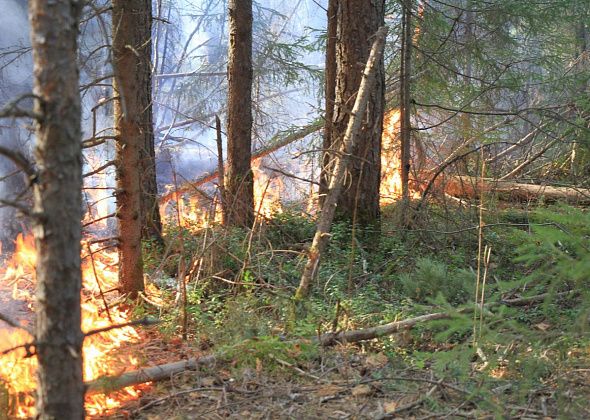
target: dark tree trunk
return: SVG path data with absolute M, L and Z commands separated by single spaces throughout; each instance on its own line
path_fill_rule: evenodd
M 400 141 L 402 197 L 404 206 L 408 206 L 409 198 L 410 149 L 411 147 L 411 100 L 410 96 L 411 88 L 410 84 L 411 70 L 412 44 L 412 23 L 411 19 L 412 7 L 412 0 L 404 0 L 402 3 L 402 34 L 401 41 L 402 45 L 401 54 L 400 85 Z
M 228 127 L 227 131 L 228 143 L 228 166 L 225 189 L 227 206 L 227 214 L 226 225 L 231 226 L 251 226 L 254 219 L 253 178 L 251 167 L 252 87 L 253 74 L 252 65 L 252 0 L 230 0 L 229 5 L 230 32 L 229 39 L 228 90 Z
M 355 0 L 341 0 L 339 4 L 337 15 L 337 37 L 336 52 L 337 72 L 331 146 L 335 148 L 340 146 L 347 126 L 351 109 L 361 81 L 363 68 L 369 56 L 373 37 L 384 22 L 384 0 L 372 0 L 368 3 Z M 360 136 L 361 141 L 353 148 L 346 186 L 338 202 L 337 218 L 351 219 L 355 216 L 357 222 L 363 226 L 378 222 L 380 216 L 379 195 L 381 164 L 381 141 L 384 105 L 384 70 L 383 59 L 381 59 L 377 69 L 375 86 L 371 93 L 365 114 Z
M 151 14 L 147 12 L 150 5 L 148 0 L 112 0 L 112 7 L 114 92 L 116 99 L 114 103 L 114 118 L 115 130 L 118 137 L 117 146 L 117 214 L 119 225 L 119 292 L 128 294 L 132 297 L 144 288 L 141 244 L 142 232 L 142 206 L 146 204 L 142 199 L 142 177 L 143 161 L 149 153 L 146 147 L 152 133 L 151 118 L 150 72 L 140 58 L 146 54 L 140 51 L 146 47 L 146 31 L 144 27 Z
M 325 71 L 324 75 L 325 81 L 325 123 L 323 136 L 322 157 L 322 164 L 320 174 L 319 199 L 320 208 L 322 207 L 328 190 L 330 174 L 332 173 L 334 167 L 330 163 L 334 158 L 333 153 L 330 153 L 332 137 L 332 123 L 334 112 L 334 108 L 337 70 L 336 61 L 337 23 L 338 0 L 329 0 L 327 14 L 327 31 L 326 50 Z
M 34 186 L 34 212 L 39 215 L 34 219 L 33 229 L 38 257 L 37 263 L 36 350 L 39 364 L 38 373 L 37 405 L 38 419 L 84 419 L 84 393 L 82 367 L 82 343 L 80 297 L 81 282 L 80 253 L 82 207 L 81 191 L 82 185 L 82 162 L 80 118 L 81 110 L 78 86 L 77 41 L 79 18 L 83 2 L 72 0 L 31 0 L 29 4 L 34 66 L 34 93 L 39 97 L 34 108 L 43 118 L 37 123 L 35 155 L 38 169 L 38 179 Z
M 147 0 L 135 2 L 137 7 L 134 11 L 136 18 L 136 28 L 129 42 L 137 53 L 135 57 L 137 61 L 136 66 L 137 78 L 140 82 L 137 87 L 139 91 L 137 95 L 142 111 L 137 117 L 142 130 L 143 146 L 140 150 L 141 154 L 142 204 L 142 238 L 155 240 L 161 243 L 162 239 L 162 224 L 159 210 L 156 172 L 153 122 L 152 79 L 152 0 Z
M 335 157 L 334 169 L 331 175 L 329 188 L 323 204 L 312 243 L 308 252 L 308 259 L 304 268 L 298 288 L 295 295 L 295 301 L 299 301 L 305 298 L 309 293 L 312 281 L 316 278 L 321 259 L 327 247 L 330 237 L 330 232 L 337 208 L 337 202 L 344 185 L 345 173 L 352 157 L 351 152 L 359 141 L 364 118 L 364 113 L 376 83 L 376 75 L 383 61 L 383 52 L 387 31 L 384 25 L 376 34 L 365 68 L 362 72 L 361 82 L 351 110 L 351 116 L 348 123 L 339 152 Z

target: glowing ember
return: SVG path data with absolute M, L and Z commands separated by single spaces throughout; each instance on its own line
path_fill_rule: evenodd
M 115 252 L 99 252 L 88 255 L 88 249 L 94 248 L 83 244 L 83 259 L 82 330 L 86 331 L 126 322 L 129 318 L 128 313 L 116 307 L 105 310 L 103 301 L 99 299 L 100 291 L 115 288 L 117 280 L 117 256 Z M 84 379 L 88 381 L 106 375 L 116 375 L 139 363 L 131 356 L 114 359 L 114 351 L 126 343 L 137 341 L 140 337 L 132 327 L 125 327 L 90 336 L 84 341 Z M 34 402 L 36 357 L 28 357 L 24 348 L 0 356 L 0 387 L 5 387 L 10 395 L 10 414 L 20 418 L 34 417 Z M 0 271 L 0 291 L 8 286 L 13 288 L 13 297 L 32 307 L 36 254 L 32 237 L 19 235 L 16 241 L 16 251 Z M 137 398 L 138 394 L 136 389 L 130 387 L 116 394 L 116 398 L 99 394 L 86 397 L 86 410 L 89 415 L 100 415 L 121 406 L 125 401 Z M 0 343 L 0 352 L 33 341 L 25 331 L 4 328 L 0 333 L 2 339 Z

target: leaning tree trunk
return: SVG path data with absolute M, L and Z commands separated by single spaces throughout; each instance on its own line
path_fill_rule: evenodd
M 149 80 L 149 71 L 142 71 L 140 50 L 145 47 L 146 37 L 145 29 L 141 26 L 146 24 L 146 12 L 149 2 L 145 0 L 112 0 L 112 7 L 114 92 L 115 96 L 114 107 L 114 121 L 117 138 L 117 213 L 119 228 L 119 292 L 128 294 L 132 297 L 144 289 L 141 242 L 142 234 L 142 176 L 141 172 L 146 142 L 147 133 L 152 132 L 149 90 L 144 89 Z
M 251 226 L 254 219 L 253 176 L 251 168 L 252 91 L 253 72 L 252 67 L 252 0 L 230 0 L 229 7 L 230 30 L 228 76 L 228 126 L 227 130 L 228 144 L 228 164 L 225 189 L 227 209 L 226 222 L 227 226 Z
M 33 227 L 37 252 L 37 292 L 35 336 L 37 358 L 39 363 L 38 372 L 37 407 L 38 419 L 84 419 L 84 395 L 82 361 L 82 343 L 80 297 L 81 282 L 80 251 L 82 207 L 81 191 L 82 185 L 82 162 L 80 118 L 81 110 L 78 86 L 77 47 L 78 23 L 83 2 L 75 0 L 30 0 L 29 7 L 34 68 L 34 92 L 37 97 L 35 108 L 40 117 L 36 130 L 35 157 L 39 174 L 34 185 L 34 211 L 36 215 Z
M 320 208 L 323 204 L 328 190 L 330 173 L 332 173 L 333 167 L 331 164 L 334 158 L 332 149 L 332 126 L 333 122 L 336 82 L 336 70 L 337 72 L 336 59 L 337 25 L 337 13 L 339 0 L 329 0 L 327 14 L 327 30 L 326 51 L 324 80 L 325 98 L 325 120 L 323 137 L 319 192 L 319 200 Z
M 308 259 L 303 271 L 299 286 L 295 295 L 295 300 L 299 301 L 305 298 L 309 293 L 312 281 L 316 278 L 321 258 L 325 251 L 329 242 L 331 226 L 334 219 L 337 207 L 337 203 L 344 185 L 345 172 L 350 164 L 351 152 L 359 141 L 363 120 L 370 96 L 375 86 L 379 65 L 383 58 L 382 54 L 386 36 L 388 30 L 383 26 L 377 33 L 366 65 L 355 102 L 350 114 L 348 124 L 339 153 L 335 155 L 334 173 L 330 176 L 330 183 L 317 225 L 312 244 L 308 253 Z
M 341 0 L 339 4 L 337 15 L 337 37 L 336 52 L 337 72 L 331 146 L 337 149 L 341 147 L 350 117 L 351 108 L 362 78 L 364 65 L 367 61 L 374 35 L 384 22 L 384 0 L 376 0 L 364 2 L 356 0 Z M 351 219 L 356 215 L 356 221 L 363 226 L 378 222 L 380 215 L 379 196 L 381 172 L 381 141 L 384 107 L 384 66 L 382 58 L 377 64 L 375 85 L 370 95 L 360 134 L 360 141 L 351 149 L 352 157 L 348 170 L 347 185 L 339 199 L 336 218 Z

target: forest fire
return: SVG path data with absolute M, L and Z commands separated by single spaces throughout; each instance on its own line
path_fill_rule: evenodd
M 128 321 L 128 313 L 116 307 L 105 308 L 106 301 L 100 300 L 101 292 L 115 287 L 117 279 L 117 256 L 115 252 L 96 251 L 92 245 L 83 244 L 83 253 L 82 330 L 86 332 Z M 14 302 L 18 303 L 28 309 L 22 312 L 23 316 L 14 318 L 26 329 L 31 329 L 34 298 L 36 254 L 32 235 L 19 235 L 16 240 L 16 250 L 12 256 L 7 259 L 0 270 L 0 292 L 4 289 L 10 293 Z M 20 418 L 27 418 L 34 415 L 34 403 L 36 360 L 24 347 L 0 356 L 0 390 L 4 387 L 9 393 L 9 415 Z M 118 374 L 131 366 L 137 366 L 138 360 L 131 356 L 113 358 L 113 352 L 124 344 L 139 340 L 139 334 L 131 327 L 113 329 L 86 337 L 83 348 L 84 360 L 84 379 L 88 381 L 106 375 Z M 97 394 L 86 397 L 86 410 L 89 415 L 100 415 L 121 406 L 124 402 L 138 397 L 138 389 L 130 387 L 117 393 L 116 397 Z M 32 337 L 24 329 L 0 329 L 1 337 L 0 352 L 32 342 Z
M 255 208 L 260 218 L 266 218 L 282 213 L 281 194 L 284 189 L 284 185 L 280 177 L 270 177 L 263 171 L 261 159 L 257 159 L 252 162 L 252 169 L 254 176 L 254 202 Z
M 216 196 L 212 198 L 207 196 L 206 192 L 196 187 L 178 191 L 174 186 L 169 186 L 170 193 L 165 194 L 160 201 L 160 212 L 163 220 L 172 220 L 182 227 L 199 229 L 207 227 L 215 223 L 221 223 L 222 217 L 221 204 Z M 281 200 L 285 186 L 280 177 L 267 175 L 262 165 L 261 159 L 256 159 L 251 162 L 254 181 L 254 208 L 259 218 L 264 219 L 283 212 Z
M 396 109 L 387 112 L 384 116 L 382 141 L 381 164 L 380 205 L 385 205 L 392 204 L 402 197 L 401 161 L 400 156 L 399 136 L 400 130 L 400 111 Z M 412 189 L 412 185 L 409 185 L 409 192 L 411 198 L 420 198 L 420 193 Z
M 381 162 L 382 170 L 382 181 L 380 187 L 380 201 L 381 205 L 391 204 L 401 197 L 402 191 L 400 151 L 396 141 L 398 138 L 400 119 L 400 113 L 398 109 L 385 114 L 383 126 Z

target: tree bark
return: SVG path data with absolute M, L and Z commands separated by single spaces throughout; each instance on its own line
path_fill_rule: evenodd
M 33 186 L 35 218 L 33 228 L 37 253 L 37 292 L 35 336 L 38 367 L 37 411 L 39 419 L 84 419 L 84 393 L 82 367 L 82 342 L 80 298 L 81 281 L 80 252 L 82 205 L 81 190 L 82 186 L 81 109 L 78 86 L 79 74 L 77 63 L 77 35 L 82 2 L 75 0 L 58 0 L 52 1 L 30 0 L 29 7 L 34 68 L 34 92 L 37 97 L 35 111 L 43 116 L 37 124 L 35 154 L 39 176 Z
M 308 259 L 301 278 L 300 283 L 295 295 L 295 300 L 303 300 L 309 293 L 311 283 L 317 274 L 321 257 L 327 246 L 330 236 L 329 232 L 336 212 L 337 204 L 343 187 L 345 174 L 347 169 L 352 151 L 363 131 L 361 131 L 366 109 L 375 84 L 382 56 L 387 31 L 385 27 L 381 27 L 375 36 L 375 40 L 369 56 L 352 111 L 348 120 L 348 124 L 340 151 L 335 157 L 335 167 L 334 172 L 330 178 L 330 184 L 317 226 L 313 241 L 308 253 Z
M 162 243 L 162 224 L 159 211 L 158 200 L 153 120 L 152 75 L 152 0 L 147 0 L 135 1 L 133 12 L 136 26 L 134 31 L 124 35 L 130 35 L 127 44 L 132 46 L 135 52 L 135 69 L 137 82 L 139 113 L 136 117 L 140 126 L 143 145 L 140 150 L 141 178 L 142 182 L 141 187 L 142 238 L 155 240 Z
M 364 65 L 367 61 L 375 33 L 384 23 L 384 0 L 376 0 L 364 2 L 356 0 L 341 0 L 339 4 L 337 15 L 337 39 L 336 50 L 337 76 L 335 90 L 335 100 L 331 140 L 331 147 L 338 149 L 342 147 L 351 111 L 362 78 Z M 375 66 L 375 85 L 371 91 L 366 110 L 361 110 L 364 114 L 360 134 L 361 141 L 354 145 L 351 151 L 352 157 L 348 170 L 347 186 L 338 201 L 337 218 L 352 220 L 354 217 L 360 225 L 369 225 L 378 222 L 380 216 L 379 195 L 381 164 L 381 139 L 383 123 L 385 83 L 383 58 Z
M 253 78 L 252 57 L 252 0 L 230 0 L 229 7 L 230 32 L 229 37 L 228 90 L 228 127 L 227 131 L 228 143 L 228 165 L 225 188 L 227 209 L 226 225 L 246 227 L 252 226 L 254 219 L 253 176 L 251 164 L 252 96 L 252 82 Z
M 221 208 L 222 221 L 222 225 L 225 225 L 225 221 L 227 218 L 227 209 L 225 189 L 225 171 L 223 153 L 222 127 L 220 118 L 216 114 L 215 118 L 216 124 L 216 134 L 217 152 L 218 150 L 217 159 L 218 164 L 217 171 L 218 179 L 219 201 Z
M 406 207 L 409 203 L 409 186 L 411 135 L 412 130 L 411 123 L 411 88 L 410 84 L 411 78 L 412 36 L 412 24 L 411 20 L 412 6 L 412 0 L 402 0 L 402 32 L 401 41 L 402 45 L 401 52 L 400 85 L 400 146 L 402 202 Z M 405 214 L 401 216 L 405 219 Z
M 326 50 L 325 71 L 324 75 L 325 91 L 325 119 L 322 150 L 322 164 L 320 172 L 319 201 L 320 207 L 322 207 L 329 187 L 329 178 L 333 168 L 330 163 L 333 158 L 333 153 L 331 153 L 332 143 L 332 129 L 334 110 L 337 70 L 336 59 L 337 27 L 338 0 L 329 0 L 327 14 L 327 31 Z
M 117 147 L 117 214 L 119 229 L 119 288 L 121 293 L 125 293 L 133 297 L 144 288 L 141 242 L 142 234 L 142 205 L 146 205 L 142 198 L 142 179 L 143 159 L 146 155 L 146 145 L 152 129 L 151 124 L 151 99 L 149 91 L 144 88 L 149 81 L 149 72 L 143 71 L 140 57 L 146 53 L 139 53 L 147 40 L 145 30 L 142 26 L 146 24 L 146 11 L 149 4 L 149 0 L 112 0 L 113 30 L 113 69 L 114 75 L 113 88 L 115 93 L 114 110 L 114 118 L 115 130 L 118 138 Z

